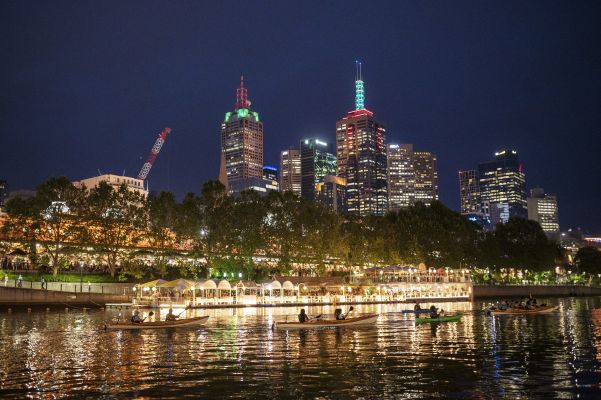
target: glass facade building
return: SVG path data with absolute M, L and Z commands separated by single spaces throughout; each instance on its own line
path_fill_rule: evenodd
M 221 127 L 221 149 L 223 156 L 228 186 L 231 193 L 238 193 L 243 183 L 233 184 L 237 181 L 246 182 L 248 178 L 263 178 L 263 125 L 257 112 L 251 110 L 246 88 L 244 87 L 243 78 L 241 78 L 240 86 L 236 92 L 236 104 L 233 112 L 227 112 Z
M 438 188 L 437 158 L 435 154 L 430 152 L 413 152 L 413 166 L 415 173 L 415 191 L 414 202 L 421 202 L 427 205 L 439 199 Z
M 543 230 L 548 236 L 555 237 L 559 237 L 560 229 L 558 215 L 558 210 L 557 199 L 555 195 L 546 194 L 542 188 L 535 188 L 530 190 L 530 197 L 527 198 L 528 219 L 536 221 L 540 224 Z
M 316 138 L 305 139 L 300 142 L 301 174 L 301 197 L 306 200 L 311 201 L 316 201 L 316 186 L 320 183 L 324 182 L 325 175 L 336 175 L 337 171 L 335 155 L 331 152 L 330 147 L 327 143 Z
M 388 191 L 389 207 L 390 211 L 397 211 L 401 208 L 407 207 L 415 203 L 415 172 L 413 164 L 413 146 L 410 144 L 389 144 L 387 156 Z
M 506 222 L 510 217 L 515 216 L 526 218 L 527 214 L 527 208 L 525 184 L 525 174 L 519 160 L 516 150 L 502 150 L 495 153 L 495 157 L 494 161 L 479 164 L 478 168 L 479 182 L 481 201 L 490 203 L 493 223 Z M 494 217 L 498 215 L 499 221 Z M 495 207 L 497 211 L 493 210 Z
M 351 111 L 336 124 L 336 154 L 338 166 L 338 175 L 346 180 L 346 190 L 347 212 L 352 215 L 358 216 L 373 215 L 385 215 L 388 210 L 387 159 L 386 134 L 385 127 L 375 119 L 373 113 L 365 108 L 364 104 L 365 96 L 365 89 L 361 75 L 360 64 L 358 64 L 358 72 L 355 84 L 356 88 L 355 99 L 355 110 Z
M 477 214 L 482 212 L 482 202 L 480 196 L 478 172 L 477 170 L 468 170 L 466 171 L 459 171 L 460 204 L 460 208 L 461 214 L 467 215 L 470 214 Z
M 290 191 L 299 196 L 301 195 L 301 165 L 300 150 L 293 147 L 287 149 L 280 152 L 280 191 Z

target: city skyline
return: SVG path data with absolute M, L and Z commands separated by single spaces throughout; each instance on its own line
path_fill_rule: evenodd
M 491 158 L 499 148 L 515 148 L 527 169 L 527 190 L 540 185 L 558 196 L 562 228 L 581 226 L 592 231 L 601 230 L 601 216 L 589 214 L 601 196 L 600 189 L 585 182 L 599 180 L 593 151 L 600 120 L 598 113 L 601 82 L 589 59 L 601 34 L 599 26 L 590 24 L 599 13 L 598 4 L 565 9 L 560 3 L 518 4 L 522 19 L 514 17 L 514 5 L 496 5 L 492 11 L 480 5 L 455 4 L 432 8 L 408 4 L 379 4 L 368 19 L 382 20 L 380 29 L 367 23 L 364 34 L 347 44 L 336 30 L 344 23 L 335 21 L 336 6 L 324 4 L 318 16 L 299 6 L 293 13 L 301 23 L 297 32 L 287 33 L 267 47 L 258 46 L 274 34 L 270 29 L 253 26 L 252 48 L 232 52 L 223 45 L 232 41 L 232 35 L 218 28 L 215 43 L 199 43 L 198 38 L 218 25 L 209 18 L 224 13 L 223 6 L 173 6 L 164 12 L 152 12 L 118 32 L 107 31 L 105 22 L 120 19 L 110 10 L 98 9 L 98 18 L 81 37 L 65 38 L 63 33 L 68 20 L 78 31 L 88 9 L 83 5 L 41 5 L 32 10 L 20 4 L 2 4 L 3 29 L 14 38 L 4 46 L 8 60 L 2 68 L 5 125 L 0 144 L 11 151 L 0 160 L 0 179 L 6 180 L 11 190 L 31 189 L 49 176 L 65 175 L 76 181 L 100 172 L 134 176 L 140 168 L 156 134 L 166 125 L 174 129 L 148 178 L 151 190 L 172 190 L 180 197 L 187 191 L 199 192 L 201 182 L 218 177 L 219 167 L 219 124 L 230 104 L 238 75 L 244 73 L 265 127 L 265 163 L 278 165 L 280 151 L 304 137 L 320 137 L 333 144 L 336 120 L 347 111 L 353 99 L 353 61 L 360 58 L 368 68 L 364 71 L 368 105 L 387 129 L 388 143 L 408 143 L 437 154 L 441 201 L 458 211 L 457 171 L 468 169 Z M 290 11 L 293 6 L 277 5 L 272 13 L 260 6 L 253 10 L 270 22 L 283 9 Z M 408 34 L 403 39 L 392 36 L 388 26 L 401 17 Z M 45 39 L 25 35 L 32 23 L 46 31 Z M 325 38 L 319 45 L 300 46 L 306 34 Z M 168 35 L 156 28 L 167 22 L 178 27 Z M 546 20 L 561 15 L 564 24 L 550 28 Z M 132 5 L 119 5 L 124 17 L 138 9 Z M 479 19 L 456 11 L 476 7 Z M 272 28 L 280 32 L 289 20 L 285 19 Z M 353 11 L 347 18 L 358 22 L 362 16 Z M 242 27 L 252 25 L 238 17 L 233 17 Z M 426 42 L 433 46 L 426 52 L 420 50 Z M 524 36 L 529 40 L 513 41 L 507 39 Z M 191 24 L 201 14 L 203 24 Z M 431 40 L 424 42 L 419 36 L 428 34 Z M 588 172 L 574 177 L 573 170 Z M 281 60 L 292 62 L 284 69 Z M 125 34 L 129 41 L 118 40 Z M 445 18 L 452 11 L 454 19 Z

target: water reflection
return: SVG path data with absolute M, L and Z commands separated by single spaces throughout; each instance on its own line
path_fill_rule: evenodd
M 357 314 L 374 312 L 381 314 L 375 326 L 362 328 L 284 331 L 271 329 L 274 322 L 296 317 L 299 308 L 259 308 L 187 310 L 185 316 L 207 315 L 211 317 L 205 327 L 194 329 L 121 332 L 104 332 L 99 329 L 105 320 L 116 317 L 120 311 L 0 313 L 0 335 L 4 352 L 0 364 L 0 397 L 109 396 L 250 398 L 254 397 L 391 398 L 470 397 L 492 398 L 507 397 L 569 398 L 599 394 L 601 373 L 598 349 L 601 336 L 600 298 L 580 299 L 562 299 L 559 313 L 543 315 L 486 317 L 481 311 L 483 304 L 458 303 L 436 304 L 446 310 L 464 312 L 461 323 L 415 325 L 413 315 L 401 314 L 406 305 L 374 305 L 356 306 Z M 307 307 L 308 315 L 333 314 L 334 307 Z M 129 318 L 131 310 L 121 310 L 122 318 Z

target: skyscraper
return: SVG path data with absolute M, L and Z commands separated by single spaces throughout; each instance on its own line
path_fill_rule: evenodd
M 301 166 L 301 197 L 306 200 L 311 201 L 316 201 L 316 185 L 324 181 L 325 175 L 336 175 L 336 157 L 330 151 L 330 147 L 327 143 L 315 138 L 303 139 L 300 144 Z
M 490 203 L 492 223 L 506 222 L 510 217 L 517 216 L 525 218 L 527 215 L 527 208 L 525 185 L 525 176 L 522 165 L 519 162 L 518 153 L 514 150 L 501 150 L 495 153 L 495 160 L 488 162 L 479 164 L 478 169 L 480 193 L 481 193 L 481 201 Z
M 482 213 L 482 204 L 480 196 L 478 174 L 478 170 L 469 170 L 465 171 L 459 171 L 460 204 L 461 213 L 465 215 L 467 214 Z
M 6 180 L 0 180 L 0 208 L 4 208 L 7 199 L 9 194 L 9 191 L 8 184 Z
M 331 175 L 326 175 L 321 183 L 316 184 L 316 198 L 318 202 L 324 205 L 332 211 L 342 213 L 346 212 L 346 183 L 344 179 L 340 177 Z
M 278 176 L 279 178 L 278 168 L 274 166 L 268 165 L 264 165 L 263 168 L 263 178 L 266 179 L 274 181 L 278 181 L 279 180 Z
M 347 210 L 349 214 L 358 216 L 371 215 L 384 215 L 388 210 L 386 135 L 385 128 L 374 118 L 373 113 L 365 108 L 364 83 L 362 79 L 361 64 L 357 62 L 357 71 L 355 85 L 356 90 L 355 101 L 355 110 L 351 111 L 336 124 L 336 150 L 338 174 L 346 180 L 347 202 Z
M 414 204 L 415 196 L 415 173 L 413 165 L 413 146 L 410 144 L 389 144 L 387 157 L 388 171 L 388 187 L 389 209 L 392 211 L 397 211 L 401 208 L 407 207 Z
M 300 151 L 293 147 L 287 149 L 280 152 L 280 191 L 290 191 L 299 196 L 301 195 L 301 166 Z
M 415 173 L 415 202 L 421 202 L 427 205 L 439 199 L 438 190 L 438 183 L 437 160 L 436 155 L 430 152 L 413 152 L 413 166 Z
M 536 221 L 540 224 L 544 232 L 551 237 L 558 237 L 560 231 L 558 217 L 558 208 L 556 196 L 552 195 L 546 194 L 542 188 L 535 188 L 530 190 L 530 197 L 527 198 L 528 219 Z
M 263 125 L 259 118 L 259 114 L 250 108 L 251 103 L 248 99 L 248 92 L 244 86 L 243 77 L 241 77 L 240 86 L 236 91 L 236 102 L 234 111 L 226 113 L 221 128 L 221 148 L 227 176 L 228 185 L 235 192 L 246 186 L 244 181 L 250 178 L 262 178 L 263 174 Z M 250 179 L 248 187 L 253 186 Z M 236 181 L 236 185 L 231 185 Z

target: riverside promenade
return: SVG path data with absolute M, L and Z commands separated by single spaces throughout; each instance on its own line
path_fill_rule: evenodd
M 589 296 L 601 296 L 601 287 L 582 285 L 482 285 L 474 284 L 473 288 L 474 294 L 474 298 L 495 298 L 514 297 L 531 295 L 539 297 L 566 297 Z
M 76 293 L 72 292 L 56 291 L 40 289 L 34 289 L 7 287 L 0 287 L 0 305 L 13 307 L 44 306 L 55 306 L 59 305 L 76 306 L 90 306 L 95 307 L 104 306 L 108 303 L 131 303 L 132 298 L 128 295 L 110 294 L 80 292 Z

